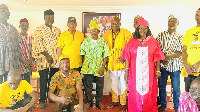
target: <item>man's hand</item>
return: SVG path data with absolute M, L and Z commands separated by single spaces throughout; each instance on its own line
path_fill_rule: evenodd
M 50 54 L 45 51 L 40 53 L 43 54 L 45 57 L 48 63 L 52 64 L 53 62 L 53 58 L 49 55 Z
M 165 59 L 162 61 L 167 61 L 171 58 L 167 55 L 165 55 Z
M 83 107 L 80 107 L 80 105 L 77 110 L 74 111 L 76 112 L 83 112 Z
M 156 72 L 156 77 L 157 79 L 161 77 L 161 73 L 160 72 Z
M 200 67 L 199 62 L 198 62 L 193 65 L 192 66 L 195 70 L 195 72 L 200 72 L 198 71 L 199 69 L 199 65 Z
M 125 71 L 124 77 L 125 81 L 129 82 L 128 81 L 129 71 L 127 68 Z
M 24 107 L 22 107 L 14 110 L 17 112 L 27 112 L 28 108 Z
M 67 97 L 61 96 L 63 97 L 59 97 L 59 102 L 60 102 L 65 105 L 67 105 L 72 102 L 70 98 L 71 97 Z
M 121 56 L 117 58 L 118 63 L 124 63 L 125 61 Z
M 99 71 L 100 76 L 103 76 L 104 74 L 104 68 L 105 70 L 104 66 L 102 66 Z
M 192 75 L 196 73 L 194 72 L 196 72 L 194 67 L 187 64 L 184 65 L 184 66 L 188 75 Z
M 161 60 L 160 62 L 164 65 L 168 66 L 166 65 L 168 65 L 168 61 Z

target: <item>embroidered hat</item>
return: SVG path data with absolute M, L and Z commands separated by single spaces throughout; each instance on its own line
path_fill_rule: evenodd
M 174 18 L 178 21 L 179 21 L 179 17 L 178 19 L 175 15 L 171 14 L 170 14 L 168 18 L 168 20 Z
M 69 58 L 69 56 L 65 55 L 61 55 L 59 58 L 59 62 L 62 60 L 67 58 L 68 60 Z
M 47 15 L 54 15 L 54 12 L 50 9 L 45 11 L 44 12 L 44 16 Z
M 23 22 L 29 23 L 27 19 L 25 18 L 20 20 L 20 24 Z
M 139 20 L 136 26 L 137 27 L 141 25 L 145 25 L 149 27 L 149 25 L 148 21 L 147 21 L 144 19 L 139 19 Z
M 68 23 L 72 22 L 76 23 L 76 18 L 74 17 L 69 17 L 68 19 Z
M 96 20 L 91 20 L 89 26 L 91 30 L 94 29 L 98 29 L 99 31 L 98 21 Z
M 119 17 L 116 16 L 112 18 L 112 21 L 120 21 Z

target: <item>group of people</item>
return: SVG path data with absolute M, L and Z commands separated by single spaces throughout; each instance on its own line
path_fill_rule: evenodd
M 61 30 L 53 25 L 54 21 L 54 13 L 51 9 L 44 11 L 44 19 L 45 23 L 36 28 L 33 35 L 27 33 L 30 24 L 26 18 L 20 20 L 20 26 L 21 31 L 19 34 L 16 28 L 7 22 L 10 15 L 9 9 L 5 4 L 1 4 L 0 9 L 0 83 L 4 82 L 0 87 L 0 111 L 25 112 L 32 108 L 39 99 L 39 108 L 46 109 L 46 104 L 48 97 L 50 102 L 54 102 L 54 107 L 52 112 L 64 111 L 77 112 L 82 112 L 88 109 L 92 106 L 92 83 L 96 82 L 96 106 L 101 110 L 106 109 L 102 103 L 104 83 L 104 75 L 109 74 L 112 81 L 111 88 L 112 102 L 108 105 L 107 109 L 112 109 L 120 105 L 120 112 L 154 112 L 158 111 L 161 112 L 167 110 L 166 91 L 166 85 L 168 77 L 170 75 L 173 89 L 173 99 L 175 112 L 198 112 L 200 108 L 200 84 L 199 73 L 200 63 L 200 59 L 198 55 L 200 50 L 200 44 L 196 42 L 200 37 L 200 9 L 197 10 L 195 18 L 197 22 L 197 26 L 188 30 L 184 36 L 176 31 L 179 21 L 177 17 L 173 15 L 168 16 L 168 30 L 158 34 L 157 38 L 154 38 L 150 30 L 148 22 L 141 16 L 136 16 L 134 20 L 134 25 L 135 31 L 132 33 L 126 29 L 120 28 L 121 22 L 119 18 L 115 16 L 111 21 L 111 28 L 104 33 L 99 38 L 100 28 L 97 20 L 91 20 L 89 25 L 90 29 L 90 37 L 85 38 L 83 33 L 76 29 L 77 23 L 75 17 L 69 17 L 67 22 L 68 30 L 61 33 Z M 34 91 L 30 84 L 30 76 L 32 71 L 38 71 L 40 76 L 40 99 Z M 185 90 L 187 92 L 180 95 L 180 77 L 181 73 L 185 78 Z M 159 86 L 159 94 L 161 101 L 161 106 L 157 109 L 157 92 Z M 82 81 L 83 83 L 86 100 L 86 108 L 84 108 L 83 100 Z M 128 110 L 126 105 L 127 97 L 128 92 Z M 118 83 L 120 83 L 120 89 L 118 88 Z M 120 97 L 118 95 L 120 90 Z

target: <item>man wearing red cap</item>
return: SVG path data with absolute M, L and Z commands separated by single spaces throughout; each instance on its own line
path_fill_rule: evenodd
M 50 81 L 49 81 L 52 76 L 59 70 L 57 60 L 58 60 L 57 55 L 57 47 L 56 45 L 58 41 L 58 39 L 60 35 L 60 29 L 52 25 L 54 22 L 54 12 L 50 9 L 45 11 L 44 12 L 44 16 L 45 24 L 43 24 L 37 27 L 34 32 L 32 48 L 33 49 L 32 56 L 36 59 L 37 67 L 37 71 L 39 71 L 40 79 L 40 101 L 39 99 L 40 104 L 39 107 L 43 109 L 47 106 L 46 105 L 45 101 L 47 98 L 46 94 L 48 89 L 47 84 L 49 84 Z
M 157 112 L 157 78 L 161 75 L 160 72 L 160 60 L 164 60 L 164 56 L 160 48 L 159 44 L 155 38 L 151 36 L 151 32 L 149 28 L 149 24 L 146 20 L 142 19 L 140 19 L 136 25 L 136 29 L 134 33 L 133 39 L 131 39 L 125 47 L 122 53 L 122 58 L 126 60 L 126 65 L 125 78 L 128 82 L 129 91 L 128 100 L 128 112 Z
M 32 39 L 33 39 L 31 34 L 27 33 L 29 27 L 29 23 L 27 19 L 25 18 L 23 19 L 22 20 L 21 18 L 19 27 L 21 30 L 20 35 L 21 39 L 19 45 L 19 50 L 20 54 L 19 54 L 21 70 L 22 78 L 23 79 L 30 83 L 30 75 L 33 67 L 33 70 L 36 70 L 34 69 L 35 67 L 35 63 L 32 56 L 31 51 L 32 53 Z M 28 94 L 25 94 L 24 97 L 27 98 L 29 97 Z
M 18 47 L 20 39 L 19 34 L 16 28 L 12 25 L 7 22 L 9 18 L 10 14 L 8 7 L 4 4 L 1 4 L 0 7 L 0 85 L 3 81 L 3 77 L 4 77 L 4 81 L 8 80 L 7 79 L 7 75 L 9 71 L 14 69 L 15 70 L 20 70 L 19 61 L 19 57 L 18 55 L 19 51 Z
M 119 60 L 123 49 L 124 49 L 125 46 L 132 37 L 132 34 L 126 29 L 124 29 L 120 28 L 121 23 L 119 18 L 115 16 L 115 17 L 112 18 L 111 23 L 111 30 L 109 30 L 102 36 L 107 42 L 111 51 L 111 56 L 109 57 L 108 66 L 109 73 L 112 81 L 111 89 L 112 97 L 112 103 L 106 108 L 111 109 L 112 109 L 117 106 L 118 106 L 119 99 L 118 96 L 118 85 L 119 79 L 121 84 L 120 86 L 121 88 L 120 102 L 121 106 L 121 110 L 122 112 L 127 110 L 125 106 L 126 106 L 127 87 L 127 83 L 124 79 L 125 69 L 125 63 L 121 63 Z

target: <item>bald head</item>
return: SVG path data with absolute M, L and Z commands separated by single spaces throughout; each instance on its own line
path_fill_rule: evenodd
M 190 96 L 194 99 L 200 98 L 200 77 L 199 77 L 195 79 L 194 79 L 191 84 L 190 86 L 189 93 L 190 91 Z
M 7 81 L 10 88 L 14 90 L 17 89 L 22 79 L 21 80 L 21 75 L 19 71 L 15 70 L 13 70 L 8 73 Z
M 2 20 L 6 20 L 6 22 L 9 18 L 10 14 L 8 7 L 4 4 L 1 4 L 0 7 L 0 19 Z

